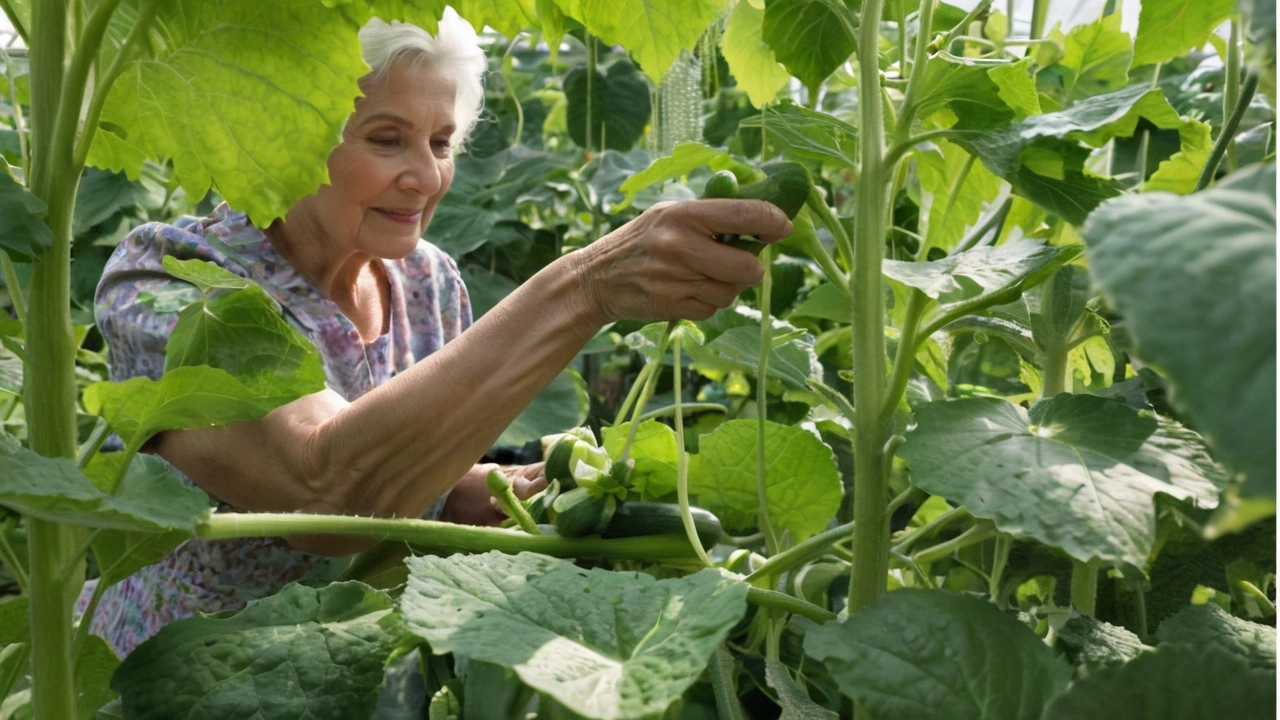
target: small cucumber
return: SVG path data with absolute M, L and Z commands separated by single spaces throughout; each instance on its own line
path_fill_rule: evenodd
M 568 490 L 577 486 L 572 474 L 570 462 L 574 447 L 580 440 L 570 436 L 565 436 L 556 442 L 547 456 L 544 468 L 544 474 L 548 482 L 559 481 L 564 489 Z
M 739 188 L 736 176 L 728 170 L 720 170 L 713 174 L 706 184 L 704 190 L 703 197 L 711 199 L 732 199 L 738 197 Z
M 685 530 L 678 505 L 658 502 L 629 501 L 620 505 L 600 535 L 604 538 L 615 538 L 665 534 L 684 534 Z M 719 542 L 722 535 L 722 528 L 719 520 L 714 514 L 702 508 L 692 507 L 690 509 L 698 537 L 704 548 L 711 548 Z
M 585 488 L 576 488 L 560 495 L 554 502 L 552 506 L 555 513 L 554 524 L 559 536 L 574 538 L 601 532 L 609 523 L 617 507 L 616 499 L 611 494 L 598 498 L 592 497 Z

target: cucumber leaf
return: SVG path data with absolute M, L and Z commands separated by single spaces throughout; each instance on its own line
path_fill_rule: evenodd
M 165 39 L 150 44 L 155 53 L 126 62 L 103 107 L 100 127 L 88 159 L 90 164 L 138 178 L 144 159 L 172 159 L 177 177 L 189 197 L 199 199 L 213 187 L 233 206 L 247 213 L 256 226 L 264 227 L 327 180 L 324 159 L 340 139 L 340 133 L 360 92 L 356 80 L 368 70 L 360 55 L 357 26 L 344 15 L 309 0 L 284 2 L 176 0 L 160 4 L 155 25 Z
M 368 718 L 372 714 L 387 663 L 405 635 L 402 621 L 392 608 L 393 601 L 384 593 L 357 582 L 343 582 L 316 589 L 292 583 L 275 595 L 251 603 L 245 610 L 229 615 L 191 617 L 171 623 L 129 655 L 112 680 L 112 688 L 121 694 L 126 717 L 242 717 L 279 718 L 319 717 Z
M 6 441 L 0 449 L 0 503 L 30 517 L 83 527 L 160 532 L 170 530 L 193 531 L 195 524 L 208 515 L 209 499 L 202 491 L 183 485 L 161 459 L 144 455 L 137 456 L 116 495 L 105 494 L 71 460 L 46 458 L 19 446 L 8 436 L 4 436 Z
M 1068 686 L 1072 671 L 1033 631 L 980 598 L 943 591 L 906 588 L 886 593 L 842 622 L 818 626 L 805 622 L 805 654 L 823 663 L 845 694 L 867 708 L 873 717 L 903 720 L 930 720 L 943 717 L 959 720 L 1019 720 L 1030 716 Z
M 650 88 L 632 63 L 626 60 L 618 60 L 608 67 L 607 72 L 596 71 L 596 76 L 591 85 L 591 95 L 588 101 L 588 68 L 576 68 L 565 75 L 563 82 L 564 92 L 568 101 L 567 120 L 570 137 L 581 147 L 587 147 L 587 134 L 588 122 L 592 127 L 592 150 L 610 149 L 624 151 L 631 149 L 643 134 L 651 113 Z M 592 114 L 588 118 L 588 107 Z
M 699 678 L 711 654 L 746 611 L 747 586 L 713 569 L 685 577 L 659 580 L 644 573 L 621 573 L 576 567 L 572 562 L 526 553 L 514 556 L 491 551 L 483 555 L 409 558 L 409 581 L 401 600 L 401 610 L 411 631 L 427 640 L 435 653 L 450 653 L 514 669 L 524 682 L 584 716 L 603 720 L 660 715 Z
M 1148 0 L 1142 3 L 1137 34 L 1134 43 L 1133 66 L 1165 62 L 1205 44 L 1216 28 L 1229 18 L 1236 8 L 1235 0 Z
M 856 33 L 857 19 L 852 11 L 840 0 L 771 0 L 765 4 L 762 31 L 763 40 L 773 50 L 778 61 L 793 75 L 808 87 L 810 93 L 816 96 L 820 85 L 833 72 L 847 61 L 856 49 Z
M 1129 663 L 1097 671 L 1077 682 L 1066 692 L 1053 700 L 1043 712 L 1043 720 L 1114 717 L 1118 708 L 1124 708 L 1124 716 L 1133 720 L 1190 720 L 1208 717 L 1236 718 L 1271 717 L 1276 704 L 1276 672 L 1249 668 L 1245 660 L 1216 647 L 1199 647 L 1187 645 L 1159 646 L 1154 652 L 1143 653 Z
M 857 132 L 854 127 L 832 115 L 804 108 L 788 98 L 766 108 L 759 115 L 753 115 L 741 120 L 739 128 L 767 128 L 770 143 L 780 148 L 788 160 L 813 163 L 831 163 L 851 169 L 855 168 L 858 155 L 856 143 Z
M 1128 85 L 1128 73 L 1134 54 L 1132 42 L 1129 35 L 1121 29 L 1121 13 L 1115 12 L 1094 22 L 1077 25 L 1067 34 L 1064 44 L 1064 55 L 1058 66 L 1061 70 L 1067 103 L 1073 103 L 1092 96 L 1116 91 Z
M 52 231 L 43 219 L 47 209 L 43 202 L 12 177 L 4 160 L 0 157 L 0 226 L 6 229 L 0 235 L 0 247 L 16 260 L 30 260 L 36 253 L 52 244 Z
M 670 180 L 684 177 L 694 170 L 704 165 L 708 166 L 714 171 L 725 169 L 735 169 L 735 176 L 740 169 L 746 173 L 755 173 L 754 169 L 734 161 L 727 152 L 695 142 L 684 142 L 676 145 L 671 155 L 657 159 L 646 169 L 632 176 L 622 183 L 619 188 L 626 195 L 621 204 L 613 209 L 617 212 L 631 203 L 639 192 L 653 185 Z
M 1143 652 L 1151 650 L 1137 635 L 1122 627 L 1115 626 L 1086 615 L 1078 615 L 1068 620 L 1056 634 L 1055 646 L 1063 649 L 1068 659 L 1075 665 L 1082 666 L 1090 672 L 1101 667 L 1125 663 L 1133 659 Z
M 658 498 L 676 491 L 677 481 L 677 441 L 674 431 L 668 426 L 655 420 L 646 420 L 639 425 L 634 442 L 631 447 L 630 458 L 636 462 L 629 480 L 635 489 L 646 497 Z M 615 460 L 620 456 L 630 430 L 631 422 L 602 429 L 603 446 Z
M 1275 171 L 1273 164 L 1238 173 L 1211 190 L 1182 197 L 1158 193 L 1129 196 L 1103 206 L 1084 229 L 1092 275 L 1123 317 L 1135 344 L 1133 354 L 1163 373 L 1170 380 L 1172 404 L 1184 411 L 1227 465 L 1246 475 L 1245 493 L 1275 497 L 1276 378 Z
M 1212 507 L 1227 475 L 1213 463 L 1193 432 L 1113 400 L 1094 396 L 1064 394 L 1036 404 L 1029 413 L 1011 402 L 990 398 L 935 402 L 915 408 L 917 425 L 899 452 L 910 468 L 914 485 L 965 506 L 976 516 L 993 520 L 1000 530 L 1058 548 L 1082 562 L 1096 558 L 1143 568 L 1156 536 L 1155 494 L 1160 493 Z
M 738 86 L 746 92 L 749 100 L 754 107 L 760 108 L 775 99 L 777 93 L 790 82 L 790 73 L 778 61 L 775 53 L 764 40 L 762 26 L 766 12 L 748 2 L 738 2 L 729 16 L 721 41 L 721 51 Z
M 1183 643 L 1195 648 L 1218 647 L 1244 659 L 1254 668 L 1276 670 L 1276 628 L 1252 622 L 1233 616 L 1214 603 L 1207 603 L 1203 605 L 1190 605 L 1162 622 L 1156 634 L 1161 645 L 1177 643 Z
M 1062 252 L 1061 248 L 1030 241 L 1008 243 L 993 247 L 978 247 L 936 261 L 924 262 L 884 261 L 882 273 L 891 279 L 920 290 L 943 305 L 949 305 L 996 293 L 1001 290 L 1014 286 L 1051 262 Z
M 828 521 L 838 509 L 841 498 L 840 475 L 831 449 L 816 436 L 802 429 L 769 422 L 765 431 L 766 489 L 770 521 L 776 532 L 789 531 L 793 541 L 799 541 L 825 529 Z M 716 514 L 729 531 L 745 531 L 755 526 L 759 509 L 756 469 L 757 421 L 752 418 L 725 422 L 699 439 L 699 452 L 691 458 L 689 473 L 690 492 L 698 498 L 698 505 Z
M 656 85 L 683 50 L 691 50 L 710 24 L 721 17 L 728 5 L 728 0 L 555 0 L 566 16 L 579 22 L 607 45 L 620 45 L 629 49 L 646 76 Z

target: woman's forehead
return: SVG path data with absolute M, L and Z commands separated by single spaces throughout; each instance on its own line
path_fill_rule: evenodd
M 436 125 L 443 118 L 452 121 L 456 96 L 457 82 L 455 78 L 435 65 L 420 59 L 406 58 L 394 62 L 385 72 L 367 75 L 359 81 L 364 96 L 356 99 L 354 121 L 358 123 L 377 115 L 398 115 L 416 123 L 429 120 Z

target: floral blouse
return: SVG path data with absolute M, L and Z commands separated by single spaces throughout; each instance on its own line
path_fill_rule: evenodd
M 163 256 L 210 261 L 258 284 L 281 305 L 285 318 L 319 348 L 329 388 L 351 402 L 435 351 L 471 325 L 469 298 L 455 262 L 425 240 L 406 259 L 383 261 L 390 283 L 390 331 L 366 345 L 354 326 L 322 292 L 277 254 L 265 235 L 242 214 L 223 204 L 206 218 L 182 217 L 173 224 L 149 223 L 126 235 L 106 265 L 95 299 L 95 317 L 110 349 L 110 376 L 117 381 L 139 376 L 157 378 L 163 373 L 165 346 L 183 305 L 200 297 L 195 288 L 166 274 L 161 263 Z M 243 608 L 248 601 L 273 594 L 290 582 L 318 579 L 327 558 L 297 550 L 278 538 L 215 541 L 189 540 L 161 562 L 143 569 L 103 593 L 90 630 L 105 638 L 122 658 L 166 624 L 191 615 Z M 82 613 L 97 583 L 89 581 L 76 609 Z

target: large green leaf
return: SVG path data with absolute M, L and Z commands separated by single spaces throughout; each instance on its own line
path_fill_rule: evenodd
M 924 196 L 921 208 L 924 232 L 927 247 L 950 251 L 964 236 L 966 229 L 976 223 L 987 204 L 999 195 L 1002 182 L 981 164 L 972 161 L 973 157 L 955 144 L 939 140 L 935 150 L 918 149 L 916 153 L 916 173 Z
M 997 292 L 1015 285 L 1053 261 L 1062 252 L 1061 248 L 1030 241 L 1022 241 L 991 247 L 987 246 L 975 248 L 939 260 L 926 262 L 884 261 L 883 274 L 891 279 L 920 290 L 943 305 L 950 305 Z
M 1079 25 L 1068 33 L 1064 46 L 1064 56 L 1059 64 L 1064 68 L 1063 79 L 1067 102 L 1073 103 L 1088 97 L 1120 90 L 1128 84 L 1128 71 L 1133 60 L 1132 42 L 1128 34 L 1121 29 L 1121 14 L 1117 12 L 1093 22 Z
M 676 491 L 677 483 L 677 439 L 674 431 L 668 426 L 655 420 L 646 420 L 639 425 L 629 453 L 635 464 L 630 477 L 630 482 L 636 490 L 646 496 L 657 498 Z M 619 458 L 630 431 L 631 422 L 602 429 L 603 445 L 613 458 Z
M 1145 118 L 1161 128 L 1180 128 L 1184 123 L 1159 90 L 1136 85 L 1118 91 L 1081 100 L 1068 109 L 1035 116 L 993 129 L 957 131 L 949 138 L 980 158 L 992 172 L 1010 182 L 1016 193 L 1076 224 L 1081 224 L 1101 201 L 1119 194 L 1120 186 L 1115 181 L 1088 173 L 1083 167 L 1091 151 L 1078 143 L 1099 147 L 1112 138 L 1133 136 L 1141 119 Z
M 0 449 L 0 503 L 30 517 L 84 527 L 160 532 L 168 530 L 194 531 L 194 525 L 208 514 L 209 498 L 201 491 L 182 484 L 163 461 L 151 456 L 138 456 L 116 495 L 109 495 L 98 488 L 72 461 L 43 457 L 12 442 L 5 442 Z
M 656 159 L 647 169 L 633 175 L 622 183 L 619 188 L 626 195 L 621 207 L 628 205 L 633 201 L 638 193 L 652 185 L 686 176 L 692 171 L 704 165 L 708 166 L 713 170 L 740 168 L 749 173 L 750 169 L 734 160 L 727 152 L 698 143 L 684 142 L 676 145 L 671 155 Z
M 889 592 L 840 623 L 807 627 L 804 644 L 806 654 L 823 663 L 839 685 L 842 692 L 869 710 L 872 717 L 900 720 L 931 720 L 944 717 L 953 720 L 1020 720 L 1037 717 L 1038 710 L 1068 685 L 1072 672 L 1035 633 L 985 600 L 945 591 L 906 589 Z
M 1134 43 L 1133 66 L 1165 62 L 1204 45 L 1217 27 L 1227 20 L 1235 10 L 1235 0 L 1143 0 L 1141 8 L 1138 30 Z
M 4 160 L 0 157 L 0 226 L 5 230 L 0 235 L 0 247 L 14 258 L 30 260 L 36 252 L 52 244 L 52 232 L 43 219 L 47 208 L 43 202 L 28 191 L 11 175 Z
M 104 416 L 127 447 L 136 447 L 157 432 L 172 429 L 191 429 L 259 418 L 278 406 L 324 388 L 324 373 L 316 348 L 280 316 L 278 306 L 260 287 L 210 263 L 165 258 L 165 267 L 172 275 L 195 285 L 204 293 L 203 299 L 184 307 L 166 346 L 165 373 L 158 381 L 141 376 L 121 382 L 98 382 L 85 389 L 84 402 L 87 411 Z
M 802 429 L 774 423 L 767 423 L 764 442 L 766 495 L 771 526 L 778 532 L 789 531 L 793 540 L 798 541 L 823 530 L 840 505 L 841 495 L 840 476 L 831 449 L 813 434 Z M 759 509 L 757 486 L 757 419 L 727 421 L 699 439 L 699 452 L 691 458 L 689 473 L 690 492 L 698 497 L 698 504 L 716 514 L 730 531 L 743 531 L 755 526 Z
M 621 45 L 629 51 L 648 78 L 656 84 L 675 61 L 681 50 L 691 50 L 709 25 L 723 14 L 728 5 L 728 0 L 555 0 L 566 15 L 583 24 L 588 31 L 610 45 Z
M 1055 646 L 1063 650 L 1070 661 L 1091 671 L 1101 667 L 1125 663 L 1152 648 L 1142 642 L 1138 636 L 1122 627 L 1115 626 L 1086 615 L 1078 615 L 1068 620 L 1056 633 Z
M 597 71 L 591 87 L 590 120 L 592 127 L 592 150 L 610 149 L 624 151 L 631 149 L 643 134 L 651 113 L 650 88 L 633 64 L 626 60 L 620 60 L 613 63 L 606 72 Z M 563 85 L 568 104 L 567 120 L 570 137 L 581 147 L 587 147 L 588 105 L 588 69 L 576 68 L 564 76 Z
M 1246 492 L 1275 497 L 1276 383 L 1275 168 L 1268 165 L 1242 172 L 1213 189 L 1183 197 L 1158 193 L 1128 196 L 1102 206 L 1085 228 L 1092 274 L 1126 321 L 1137 357 L 1163 371 L 1172 385 L 1171 400 L 1182 409 L 1228 465 L 1247 475 Z
M 1033 406 L 1030 413 L 1006 400 L 988 398 L 935 402 L 915 408 L 917 425 L 899 452 L 910 468 L 914 485 L 967 507 L 977 517 L 992 519 L 1000 530 L 1051 545 L 1084 562 L 1095 558 L 1142 568 L 1155 540 L 1155 494 L 1161 493 L 1211 507 L 1227 477 L 1209 459 L 1193 433 L 1117 401 L 1096 396 L 1063 394 Z
M 760 108 L 775 99 L 779 90 L 786 86 L 791 77 L 786 68 L 779 63 L 774 52 L 764 40 L 762 26 L 765 14 L 763 9 L 757 7 L 750 2 L 738 2 L 730 15 L 721 39 L 721 52 L 738 84 L 746 93 L 753 106 Z
M 1147 192 L 1162 191 L 1185 195 L 1194 191 L 1200 175 L 1208 161 L 1213 143 L 1211 125 L 1197 120 L 1189 120 L 1183 127 L 1179 128 L 1180 150 L 1172 156 L 1161 162 L 1156 170 L 1145 182 L 1142 189 Z
M 811 110 L 798 105 L 790 99 L 786 99 L 765 109 L 761 115 L 753 115 L 743 120 L 739 126 L 745 128 L 767 128 L 770 143 L 780 148 L 788 160 L 817 163 L 831 163 L 851 169 L 856 167 L 857 149 L 856 142 L 857 132 L 855 128 L 828 113 Z
M 1161 644 L 1183 643 L 1196 648 L 1215 646 L 1245 659 L 1251 667 L 1275 670 L 1277 634 L 1274 627 L 1248 621 L 1231 615 L 1213 602 L 1202 605 L 1190 605 L 1162 622 L 1157 633 L 1157 638 Z
M 916 119 L 927 120 L 940 111 L 947 110 L 956 116 L 956 122 L 951 127 L 958 130 L 980 130 L 995 127 L 1013 120 L 1016 115 L 1000 96 L 1000 88 L 989 75 L 990 65 L 960 58 L 949 59 L 934 55 L 926 63 L 919 84 L 919 98 L 915 105 Z
M 856 49 L 856 18 L 851 10 L 839 0 L 766 0 L 762 30 L 764 42 L 774 51 L 776 58 L 816 96 L 819 86 L 835 70 L 847 61 Z
M 537 17 L 534 0 L 450 0 L 449 4 L 453 6 L 461 16 L 470 22 L 477 32 L 483 31 L 486 25 L 513 39 L 525 27 L 534 27 L 534 21 Z
M 144 159 L 172 159 L 183 188 L 191 198 L 202 198 L 212 186 L 233 206 L 246 212 L 257 226 L 264 227 L 327 179 L 324 160 L 338 141 L 359 90 L 356 81 L 367 69 L 360 56 L 356 23 L 312 0 L 261 2 L 254 0 L 177 0 L 160 4 L 156 24 L 165 41 L 153 44 L 155 54 L 128 62 L 108 95 L 89 163 L 137 177 Z
M 589 399 L 586 383 L 577 372 L 568 369 L 561 372 L 503 432 L 495 444 L 506 446 L 519 446 L 547 435 L 565 431 L 578 426 L 585 420 L 589 404 Z
M 571 562 L 528 553 L 512 556 L 490 551 L 484 555 L 410 558 L 410 577 L 400 607 L 411 630 L 428 641 L 434 653 L 451 653 L 513 669 L 524 682 L 589 719 L 638 718 L 660 715 L 700 677 L 710 654 L 745 613 L 747 587 L 714 569 L 685 577 L 661 580 L 643 573 L 621 573 L 577 567 Z
M 1042 720 L 1085 720 L 1122 716 L 1130 720 L 1200 720 L 1204 718 L 1274 718 L 1276 702 L 1276 672 L 1249 668 L 1245 661 L 1217 648 L 1171 645 L 1140 655 L 1129 663 L 1091 673 L 1053 701 L 1043 712 Z
M 96 635 L 87 635 L 75 659 L 74 680 L 77 696 L 77 710 L 79 720 L 90 720 L 95 717 L 97 709 L 116 698 L 118 694 L 110 688 L 110 682 L 114 673 L 121 663 L 114 650 L 104 639 Z
M 404 636 L 403 624 L 385 593 L 356 582 L 344 582 L 317 589 L 294 584 L 231 615 L 188 618 L 171 623 L 129 655 L 113 678 L 112 687 L 120 693 L 127 717 L 157 720 L 180 717 L 288 719 L 329 717 L 355 720 L 371 717 L 388 660 Z

